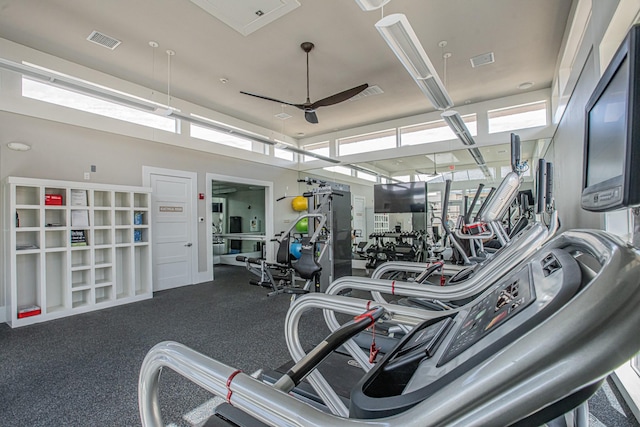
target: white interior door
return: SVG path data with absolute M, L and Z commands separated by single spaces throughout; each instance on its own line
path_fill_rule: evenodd
M 353 209 L 352 213 L 353 217 L 353 230 L 357 230 L 361 232 L 361 237 L 356 238 L 355 243 L 359 243 L 361 241 L 367 241 L 367 234 L 365 212 L 365 196 L 359 196 L 353 195 Z
M 153 213 L 152 217 L 154 270 L 154 291 L 164 290 L 186 285 L 193 284 L 193 256 L 195 249 L 192 233 L 192 223 L 193 219 L 192 208 L 193 180 L 190 178 L 152 173 L 149 178 L 152 189 L 152 205 Z

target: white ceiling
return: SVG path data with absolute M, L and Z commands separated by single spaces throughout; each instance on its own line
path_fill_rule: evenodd
M 469 169 L 477 169 L 478 166 L 467 149 L 463 149 L 435 154 L 418 155 L 360 163 L 357 165 L 375 172 L 383 171 L 391 176 L 417 173 L 422 174 L 445 173 Z M 489 167 L 509 166 L 511 161 L 510 144 L 500 144 L 479 148 Z M 528 140 L 521 143 L 521 160 L 528 162 L 529 167 L 534 167 L 539 154 L 540 144 L 545 144 L 549 141 Z
M 381 16 L 381 11 L 363 12 L 353 0 L 299 0 L 300 6 L 245 37 L 188 0 L 0 0 L 0 37 L 13 41 L 161 92 L 167 92 L 167 48 L 176 52 L 171 61 L 171 95 L 295 137 L 309 136 L 431 111 L 431 106 L 375 29 L 374 24 Z M 406 14 L 429 56 L 441 75 L 455 103 L 477 102 L 519 93 L 518 84 L 530 81 L 534 83 L 529 92 L 550 86 L 572 0 L 392 0 L 384 9 L 385 15 L 398 12 Z M 302 112 L 294 108 L 240 94 L 241 90 L 295 103 L 304 103 L 306 95 L 305 56 L 299 45 L 307 40 L 317 45 L 310 55 L 310 90 L 312 102 L 363 83 L 382 87 L 383 94 L 318 109 L 318 125 L 306 123 Z M 85 40 L 94 29 L 122 41 L 121 45 L 112 51 Z M 477 68 L 471 68 L 470 57 L 494 51 L 495 63 Z M 442 52 L 452 52 L 444 77 Z M 294 117 L 283 121 L 273 116 L 283 110 Z M 148 44 L 152 39 L 160 45 L 155 50 Z M 442 39 L 448 42 L 444 49 L 437 46 Z M 226 84 L 220 82 L 221 77 L 229 80 Z

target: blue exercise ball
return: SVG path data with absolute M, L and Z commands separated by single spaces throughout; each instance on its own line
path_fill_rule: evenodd
M 297 242 L 295 242 L 290 245 L 290 251 L 291 255 L 297 259 L 299 259 L 301 255 L 302 246 L 301 243 Z

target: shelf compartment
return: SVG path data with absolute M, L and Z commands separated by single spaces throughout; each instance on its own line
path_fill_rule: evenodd
M 111 284 L 113 281 L 113 270 L 111 266 L 106 267 L 96 267 L 94 271 L 95 277 L 95 285 L 102 285 Z
M 114 205 L 116 208 L 121 207 L 131 207 L 131 193 L 127 192 L 116 192 L 118 191 L 114 192 Z
M 66 189 L 62 188 L 50 187 L 45 187 L 44 192 L 45 199 L 44 200 L 44 204 L 47 206 L 65 206 L 66 202 L 67 193 Z M 46 196 L 54 196 L 50 198 Z
M 66 230 L 57 229 L 53 228 L 45 228 L 45 249 L 62 248 L 66 248 L 67 244 L 67 240 L 66 238 L 67 234 Z
M 24 230 L 16 229 L 16 249 L 19 253 L 19 251 L 39 249 L 40 247 L 40 230 Z
M 95 208 L 93 214 L 93 222 L 94 226 L 112 226 L 111 210 Z
M 41 256 L 38 252 L 34 254 L 17 254 L 16 261 L 16 307 L 34 306 L 35 305 L 42 307 L 41 288 L 40 286 Z
M 71 272 L 71 277 L 72 281 L 71 285 L 72 289 L 77 288 L 88 287 L 91 283 L 91 269 L 84 269 L 82 270 L 75 270 Z
M 133 237 L 133 233 L 131 229 L 129 228 L 123 228 L 121 229 L 116 229 L 115 232 L 115 243 L 118 244 L 128 244 L 132 242 Z
M 75 208 L 70 211 L 70 226 L 77 228 L 89 227 L 90 224 L 89 219 L 89 212 L 88 208 Z
M 112 265 L 112 252 L 111 248 L 99 248 L 94 250 L 94 265 L 98 266 Z
M 112 236 L 111 229 L 95 229 L 93 231 L 94 237 L 93 241 L 95 246 L 110 245 L 112 242 Z
M 146 243 L 149 241 L 148 238 L 148 229 L 144 228 L 135 228 L 133 232 L 133 239 L 134 243 Z
M 15 189 L 16 199 L 16 205 L 40 205 L 40 187 L 26 186 L 22 186 L 18 185 Z
M 44 223 L 45 227 L 52 227 L 50 228 L 58 227 L 62 227 L 67 225 L 66 212 L 66 207 L 45 207 L 44 214 Z
M 139 295 L 151 292 L 151 269 L 149 252 L 150 250 L 148 246 L 136 246 L 134 249 L 134 264 L 135 268 L 134 277 L 134 289 L 135 295 Z
M 93 190 L 93 207 L 112 207 L 111 200 L 111 191 Z
M 50 313 L 66 309 L 66 294 L 65 290 L 67 281 L 67 271 L 66 252 L 54 252 L 45 254 L 45 277 L 46 299 L 46 313 Z
M 95 303 L 97 304 L 110 301 L 113 300 L 113 286 L 109 285 L 110 286 L 104 286 L 96 287 L 95 290 Z
M 149 194 L 147 193 L 134 193 L 134 207 L 139 208 L 148 208 L 149 206 Z
M 133 215 L 133 223 L 135 226 L 144 225 L 148 225 L 148 216 L 146 211 L 135 211 Z
M 92 303 L 91 300 L 91 289 L 81 289 L 72 291 L 72 308 L 77 308 L 87 306 Z
M 118 226 L 128 226 L 132 224 L 132 218 L 130 210 L 126 209 L 128 210 L 117 210 L 114 212 L 115 216 L 115 225 Z
M 132 269 L 131 247 L 119 247 L 115 249 L 115 263 L 116 267 L 115 276 L 116 299 L 130 297 L 132 293 L 131 284 L 131 279 L 133 274 Z
M 16 208 L 17 217 L 15 219 L 17 228 L 40 227 L 40 208 Z
M 89 248 L 84 248 L 80 249 L 71 251 L 71 268 L 75 270 L 76 269 L 83 269 L 90 268 L 91 264 L 91 256 Z

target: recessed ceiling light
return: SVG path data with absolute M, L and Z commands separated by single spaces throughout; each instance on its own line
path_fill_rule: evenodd
M 532 82 L 525 82 L 518 85 L 518 89 L 523 90 L 525 90 L 530 88 L 535 84 Z
M 226 78 L 223 77 L 218 80 L 223 84 L 229 83 L 227 82 L 230 81 Z
M 7 145 L 8 148 L 15 151 L 29 151 L 32 147 L 28 144 L 20 142 L 9 142 Z
M 299 132 L 295 135 L 299 137 L 305 136 L 305 133 L 303 132 Z

